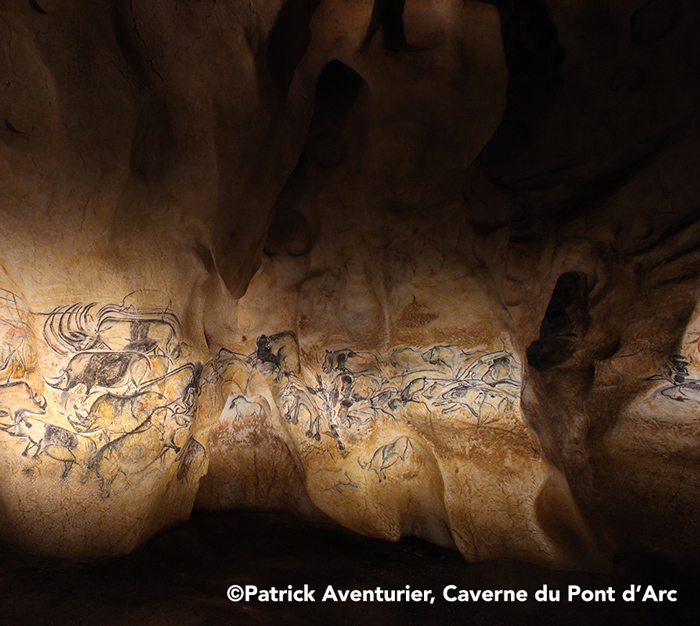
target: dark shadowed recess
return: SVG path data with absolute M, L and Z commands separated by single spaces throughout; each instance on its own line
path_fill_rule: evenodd
M 332 165 L 341 161 L 344 155 L 341 143 L 343 126 L 353 104 L 357 99 L 365 83 L 359 74 L 340 61 L 334 60 L 326 65 L 319 77 L 315 91 L 314 111 L 310 125 L 304 150 L 319 166 Z
M 483 0 L 499 9 L 502 23 L 502 33 L 507 65 L 510 73 L 506 108 L 501 124 L 481 155 L 481 166 L 490 180 L 508 191 L 537 197 L 529 212 L 549 217 L 554 214 L 570 221 L 608 198 L 654 158 L 664 146 L 682 136 L 689 125 L 689 114 L 668 114 L 669 129 L 662 138 L 654 134 L 656 128 L 640 121 L 638 145 L 630 145 L 630 151 L 608 164 L 607 169 L 588 176 L 582 171 L 577 181 L 560 185 L 574 165 L 565 162 L 543 164 L 540 170 L 532 160 L 530 149 L 536 155 L 549 148 L 557 154 L 558 145 L 570 141 L 574 147 L 589 138 L 555 135 L 544 137 L 541 133 L 542 123 L 556 106 L 564 81 L 563 67 L 567 54 L 561 43 L 547 0 Z M 629 41 L 641 56 L 674 49 L 654 47 L 677 28 L 685 16 L 690 20 L 698 14 L 692 0 L 641 0 L 631 7 L 626 29 L 616 34 L 615 46 L 621 46 Z M 647 69 L 634 61 L 619 67 L 607 85 L 609 93 L 625 93 L 635 98 L 650 97 L 639 94 L 649 78 Z M 676 63 L 690 63 L 691 42 L 685 41 L 684 53 L 677 55 Z M 580 5 L 604 16 L 605 2 L 587 2 Z M 607 97 L 603 80 L 598 96 Z M 694 85 L 688 84 L 687 95 L 693 95 Z M 539 145 L 542 140 L 553 142 L 551 146 Z M 592 97 L 582 88 L 582 97 Z M 590 102 L 592 111 L 598 105 Z M 621 108 L 627 100 L 619 100 Z
M 501 178 L 501 171 L 507 163 L 518 157 L 533 142 L 539 120 L 545 115 L 556 96 L 562 81 L 562 64 L 566 54 L 559 42 L 557 29 L 545 0 L 493 0 L 488 3 L 496 6 L 501 14 L 503 43 L 509 75 L 507 105 L 501 124 L 482 154 L 482 165 L 487 175 L 499 184 L 506 184 Z
M 139 112 L 130 153 L 130 166 L 133 173 L 146 182 L 152 182 L 167 174 L 178 157 L 178 147 L 174 132 L 169 121 L 164 97 L 155 96 L 144 101 Z
M 37 11 L 42 14 L 47 14 L 47 12 L 38 0 L 29 0 L 29 5 L 34 9 Z
M 698 575 L 647 556 L 631 554 L 620 555 L 612 573 L 605 575 L 553 571 L 511 560 L 495 560 L 474 564 L 466 563 L 457 552 L 408 537 L 395 544 L 359 536 L 336 526 L 305 522 L 286 515 L 246 512 L 204 514 L 195 512 L 189 522 L 162 532 L 127 558 L 60 560 L 27 556 L 0 545 L 0 623 L 6 626 L 64 625 L 137 626 L 187 625 L 191 626 L 356 624 L 411 625 L 500 625 L 517 626 L 548 625 L 589 626 L 593 624 L 638 625 L 698 624 Z M 432 589 L 435 603 L 325 602 L 320 601 L 328 584 L 340 589 Z M 233 584 L 282 589 L 306 585 L 316 590 L 314 603 L 291 603 L 229 602 L 225 591 Z M 526 589 L 529 599 L 525 602 L 447 602 L 441 594 L 447 585 L 473 590 Z M 620 594 L 632 584 L 679 591 L 677 603 L 623 602 Z M 616 589 L 616 602 L 565 601 L 569 584 L 585 589 Z M 536 602 L 533 595 L 545 585 L 562 591 L 561 603 Z
M 507 105 L 501 124 L 481 155 L 481 164 L 484 172 L 494 183 L 511 192 L 526 192 L 556 185 L 558 171 L 543 171 L 532 179 L 520 180 L 514 177 L 520 162 L 527 159 L 528 150 L 539 138 L 539 128 L 554 104 L 563 84 L 562 66 L 567 53 L 560 43 L 556 25 L 545 0 L 489 0 L 488 3 L 496 6 L 501 16 L 504 46 L 509 74 Z M 553 206 L 529 207 L 528 212 L 532 214 L 556 214 L 566 221 L 590 210 L 592 206 L 609 197 L 657 154 L 664 142 L 650 140 L 645 153 L 634 156 L 631 160 L 589 180 L 582 180 L 564 197 L 555 196 L 556 200 Z M 611 90 L 635 91 L 645 80 L 643 69 L 626 66 L 614 79 Z M 651 7 L 645 5 L 631 17 L 632 29 L 640 28 L 643 20 L 645 36 L 650 39 L 658 35 L 650 24 Z M 677 9 L 653 10 L 660 20 L 657 26 L 664 34 L 672 28 L 678 18 Z M 563 162 L 561 172 L 567 167 Z M 678 4 L 674 0 L 668 6 Z
M 386 50 L 393 52 L 397 52 L 410 50 L 411 48 L 405 38 L 403 20 L 403 14 L 405 6 L 405 0 L 375 0 L 369 28 L 365 40 L 365 45 L 369 44 L 381 28 L 383 36 L 383 45 Z
M 133 84 L 139 90 L 141 107 L 139 112 L 130 155 L 131 171 L 143 180 L 150 182 L 166 174 L 177 156 L 178 148 L 173 130 L 167 114 L 163 81 L 151 64 L 147 47 L 137 27 L 129 0 L 115 0 L 110 10 L 114 36 L 133 80 Z
M 296 206 L 301 195 L 308 192 L 310 171 L 315 167 L 330 167 L 343 161 L 346 149 L 343 139 L 343 131 L 347 116 L 362 90 L 366 85 L 360 75 L 348 66 L 337 60 L 332 60 L 321 72 L 315 90 L 314 109 L 303 151 L 297 165 L 287 181 L 277 201 L 264 249 L 267 254 L 274 255 L 280 252 L 285 252 L 293 256 L 300 256 L 309 251 L 313 242 L 313 232 L 306 217 L 289 205 Z
M 295 209 L 283 207 L 276 211 L 269 229 L 264 249 L 265 253 L 271 256 L 284 252 L 292 256 L 302 256 L 309 251 L 313 242 L 313 234 L 308 221 L 305 216 Z
M 115 0 L 111 8 L 111 19 L 115 37 L 121 52 L 136 80 L 141 86 L 146 87 L 150 85 L 153 72 L 149 64 L 148 50 L 137 28 L 129 0 Z
M 652 43 L 662 38 L 673 30 L 680 17 L 682 0 L 650 0 L 635 11 L 631 18 L 630 25 L 632 36 L 638 41 L 644 43 Z
M 587 299 L 587 283 L 585 274 L 577 272 L 567 272 L 558 279 L 541 325 L 539 338 L 530 345 L 526 352 L 529 365 L 540 370 L 547 370 L 564 362 L 573 355 L 580 340 L 587 330 L 588 322 Z
M 296 69 L 306 52 L 311 40 L 310 22 L 321 0 L 287 0 L 278 14 L 270 34 L 266 54 L 267 66 L 274 85 L 282 92 L 287 93 Z

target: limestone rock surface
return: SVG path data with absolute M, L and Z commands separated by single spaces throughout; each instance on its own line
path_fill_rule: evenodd
M 580 0 L 187 0 L 8 0 L 0 3 L 0 415 L 0 537 L 38 553 L 63 556 L 125 553 L 193 508 L 284 510 L 389 540 L 412 534 L 456 548 L 470 561 L 510 556 L 557 568 L 603 568 L 618 550 L 644 550 L 675 558 L 700 557 L 700 425 L 699 343 L 700 199 L 698 107 L 700 6 L 690 0 Z

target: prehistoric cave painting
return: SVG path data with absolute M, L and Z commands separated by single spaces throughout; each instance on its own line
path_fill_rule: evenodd
M 263 413 L 263 408 L 260 403 L 247 400 L 245 396 L 241 395 L 237 395 L 231 399 L 228 406 L 229 410 L 233 411 L 235 415 L 235 421 L 245 420 L 258 417 Z
M 133 487 L 152 473 L 176 466 L 178 481 L 192 480 L 206 459 L 205 446 L 191 435 L 201 390 L 220 396 L 221 416 L 235 424 L 253 422 L 267 413 L 262 400 L 249 390 L 253 375 L 266 382 L 286 423 L 300 440 L 302 453 L 349 455 L 353 445 L 368 438 L 376 423 L 400 425 L 409 414 L 464 420 L 478 428 L 492 424 L 511 411 L 521 389 L 520 364 L 510 351 L 466 350 L 455 345 L 436 345 L 425 348 L 397 347 L 387 355 L 344 348 L 318 355 L 315 379 L 301 370 L 299 346 L 293 331 L 258 336 L 253 351 L 245 355 L 223 348 L 204 365 L 188 361 L 179 320 L 169 305 L 144 307 L 137 302 L 157 300 L 156 294 L 131 293 L 120 304 L 75 303 L 57 307 L 46 313 L 32 314 L 13 293 L 3 292 L 0 302 L 0 330 L 5 340 L 0 364 L 6 380 L 0 384 L 0 441 L 14 445 L 15 453 L 28 461 L 61 463 L 57 475 L 64 480 L 94 481 L 102 498 Z M 409 436 L 398 436 L 376 449 L 370 457 L 355 456 L 359 467 L 385 481 L 388 469 L 405 460 L 414 447 Z M 42 359 L 41 376 L 26 377 L 38 358 Z
M 689 347 L 694 346 L 693 351 L 697 351 L 700 352 L 700 332 L 694 331 L 689 331 L 689 335 L 693 337 L 693 339 L 688 338 L 687 344 Z
M 418 411 L 438 419 L 442 416 L 461 416 L 474 424 L 477 430 L 511 412 L 518 401 L 521 388 L 521 366 L 513 353 L 504 348 L 496 351 L 466 350 L 454 345 L 437 345 L 424 349 L 397 347 L 385 359 L 373 352 L 343 349 L 326 352 L 321 360 L 320 371 L 313 382 L 304 379 L 299 370 L 299 350 L 294 333 L 286 332 L 271 336 L 263 335 L 256 340 L 256 350 L 246 358 L 246 362 L 280 387 L 278 396 L 282 415 L 288 424 L 299 427 L 309 441 L 321 442 L 324 435 L 331 438 L 339 451 L 346 453 L 354 433 L 366 430 L 367 425 L 382 420 L 395 421 L 405 412 Z M 243 412 L 248 409 L 239 398 L 233 398 Z
M 334 440 L 339 450 L 344 451 L 346 446 L 341 433 L 344 429 L 359 428 L 375 420 L 380 412 L 391 418 L 391 412 L 384 407 L 398 391 L 381 370 L 379 358 L 370 353 L 359 353 L 348 349 L 334 352 L 327 352 L 320 373 L 316 378 L 315 384 L 310 385 L 297 374 L 289 370 L 281 371 L 286 380 L 280 394 L 282 414 L 288 423 L 302 426 L 307 438 L 321 442 L 321 435 L 325 434 Z
M 177 458 L 178 464 L 177 480 L 182 481 L 187 481 L 192 479 L 192 477 L 203 464 L 206 457 L 206 452 L 204 446 L 194 438 L 190 438 L 180 451 Z
M 210 386 L 217 389 L 228 389 L 231 383 L 233 383 L 237 392 L 245 395 L 245 390 L 252 368 L 247 362 L 247 356 L 225 348 L 221 348 L 218 353 L 203 366 L 200 380 L 201 386 Z M 245 382 L 243 387 L 228 376 L 232 368 L 237 372 L 245 372 Z M 225 398 L 221 398 L 222 404 Z
M 66 355 L 94 351 L 109 351 L 132 352 L 166 358 L 171 361 L 179 356 L 182 348 L 180 323 L 176 315 L 169 310 L 169 306 L 148 308 L 135 306 L 134 302 L 143 292 L 133 292 L 124 298 L 121 304 L 100 306 L 95 303 L 79 303 L 58 307 L 46 315 L 46 321 L 44 325 L 44 336 L 47 343 L 57 354 Z
M 420 353 L 412 348 L 397 348 L 391 353 L 390 360 L 402 372 L 392 378 L 399 382 L 400 395 L 390 401 L 389 406 L 394 408 L 399 404 L 406 406 L 413 404 L 423 406 L 431 414 L 447 415 L 452 413 L 469 414 L 475 419 L 477 429 L 489 422 L 494 421 L 512 409 L 519 397 L 521 386 L 520 364 L 512 353 L 504 349 L 493 352 L 461 349 L 453 345 L 437 345 Z
M 41 455 L 63 463 L 64 467 L 61 477 L 63 479 L 67 478 L 74 464 L 82 460 L 94 458 L 98 448 L 93 440 L 70 430 L 42 420 L 25 416 L 18 422 L 7 428 L 3 429 L 8 435 L 26 440 L 26 446 L 22 453 L 22 456 L 36 459 Z
M 222 347 L 217 354 L 204 365 L 200 379 L 200 386 L 212 388 L 218 399 L 218 404 L 223 408 L 219 418 L 235 423 L 244 422 L 261 417 L 266 412 L 262 404 L 252 397 L 249 387 L 251 377 L 255 369 L 252 363 L 257 352 L 252 355 L 245 355 Z M 269 367 L 266 371 L 275 372 L 274 367 Z
M 29 414 L 40 415 L 45 413 L 46 409 L 46 399 L 36 392 L 25 382 L 20 381 L 0 385 L 0 423 L 4 426 L 8 426 L 16 424 L 24 418 L 25 414 Z
M 679 402 L 688 402 L 700 404 L 700 380 L 691 377 L 689 369 L 692 363 L 692 358 L 677 354 L 669 358 L 669 363 L 666 370 L 663 374 L 658 374 L 651 377 L 647 380 L 662 380 L 666 383 L 656 390 L 656 393 L 667 399 Z
M 27 322 L 28 316 L 28 309 L 21 299 L 11 292 L 0 289 L 0 380 L 7 382 L 21 379 L 33 366 L 36 359 L 36 352 L 33 346 L 34 342 L 33 333 L 30 326 Z
M 97 386 L 106 389 L 128 388 L 137 389 L 140 383 L 148 375 L 150 368 L 150 362 L 148 358 L 136 352 L 86 351 L 78 354 L 71 358 L 62 373 L 60 380 L 50 385 L 63 391 L 69 391 L 83 384 L 87 396 L 91 393 L 92 388 Z
M 369 460 L 365 462 L 358 457 L 357 461 L 360 467 L 366 471 L 374 471 L 376 474 L 380 483 L 388 478 L 386 472 L 393 466 L 400 462 L 405 461 L 414 447 L 410 438 L 406 436 L 402 436 L 390 443 L 377 448 Z
M 156 293 L 134 292 L 118 304 L 76 303 L 55 308 L 47 313 L 31 314 L 14 294 L 3 291 L 0 295 L 0 367 L 6 382 L 0 384 L 0 444 L 17 443 L 20 456 L 38 463 L 47 458 L 64 465 L 59 477 L 64 480 L 75 475 L 74 465 L 82 468 L 77 477 L 83 482 L 96 481 L 101 496 L 106 497 L 135 485 L 153 471 L 164 470 L 168 458 L 178 465 L 178 479 L 187 480 L 204 461 L 206 454 L 203 445 L 192 438 L 191 427 L 196 413 L 204 369 L 201 363 L 188 362 L 178 317 L 166 304 L 161 307 L 137 307 L 136 300 L 156 300 Z M 42 358 L 43 378 L 26 378 L 36 358 Z M 41 325 L 43 341 L 37 343 L 32 325 Z M 216 360 L 207 369 L 208 380 L 216 377 Z M 34 343 L 43 354 L 37 357 Z
M 256 341 L 256 350 L 246 358 L 247 363 L 266 373 L 280 374 L 282 372 L 299 372 L 298 343 L 295 334 L 291 331 L 285 331 L 270 336 L 264 335 L 259 336 Z
M 317 441 L 321 441 L 320 428 L 321 412 L 317 406 L 314 397 L 323 390 L 319 380 L 319 387 L 310 387 L 301 380 L 294 376 L 288 375 L 286 384 L 282 390 L 280 396 L 284 418 L 289 423 L 297 426 L 300 422 L 307 425 L 305 433 L 307 437 Z
M 339 468 L 322 468 L 314 472 L 314 474 L 333 474 L 331 484 L 323 489 L 325 491 L 333 491 L 342 495 L 345 489 L 361 489 L 361 484 L 352 479 L 352 478 L 347 471 Z

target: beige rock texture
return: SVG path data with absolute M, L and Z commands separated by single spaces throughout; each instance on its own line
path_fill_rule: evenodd
M 499 0 L 2 0 L 0 15 L 0 538 L 32 551 L 55 556 L 122 554 L 199 508 L 283 510 L 389 540 L 412 534 L 458 550 L 470 561 L 509 556 L 556 568 L 604 570 L 618 551 L 641 550 L 677 559 L 700 558 L 700 311 L 699 39 L 700 6 L 690 0 Z

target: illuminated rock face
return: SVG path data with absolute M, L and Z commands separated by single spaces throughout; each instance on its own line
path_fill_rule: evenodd
M 699 376 L 696 365 L 698 245 L 697 98 L 696 6 L 689 2 L 586 2 L 368 1 L 92 2 L 38 0 L 2 8 L 2 221 L 0 263 L 0 535 L 31 550 L 58 555 L 123 553 L 198 507 L 283 509 L 391 540 L 410 533 L 459 549 L 468 560 L 512 556 L 556 567 L 602 567 L 616 550 L 642 548 L 672 555 L 698 553 L 697 465 Z M 599 32 L 585 25 L 604 20 L 610 29 Z
M 103 305 L 77 303 L 32 314 L 23 301 L 9 291 L 2 292 L 3 379 L 8 381 L 0 386 L 3 445 L 3 531 L 6 537 L 44 552 L 73 553 L 127 549 L 173 516 L 187 516 L 206 461 L 206 416 L 210 414 L 208 395 L 201 383 L 203 368 L 183 341 L 180 321 L 167 307 L 144 307 L 137 304 L 144 294 L 133 293 L 118 304 Z

